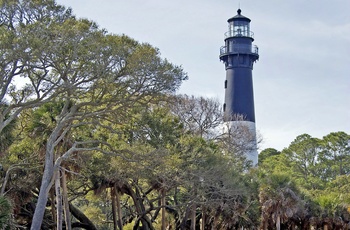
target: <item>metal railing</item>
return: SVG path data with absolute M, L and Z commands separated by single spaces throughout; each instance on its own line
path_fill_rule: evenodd
M 225 38 L 225 39 L 231 37 L 249 37 L 254 39 L 254 33 L 250 31 L 233 30 L 231 30 L 229 31 L 224 34 Z
M 222 46 L 220 49 L 220 55 L 229 54 L 241 53 L 250 54 L 254 54 L 258 55 L 258 47 L 255 45 L 242 45 L 244 44 L 237 45 L 236 43 L 236 45 L 228 47 L 226 46 Z

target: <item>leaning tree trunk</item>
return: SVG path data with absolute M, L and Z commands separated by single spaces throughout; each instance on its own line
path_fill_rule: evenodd
M 128 193 L 131 197 L 134 203 L 136 211 L 138 215 L 143 227 L 143 229 L 147 229 L 154 230 L 154 228 L 151 221 L 145 213 L 145 208 L 143 202 L 141 198 L 140 193 L 137 188 L 135 188 L 136 192 L 135 193 L 129 184 L 128 189 Z M 135 224 L 138 225 L 138 221 L 136 221 Z M 136 227 L 138 226 L 133 226 Z
M 69 207 L 73 216 L 78 220 L 79 220 L 82 225 L 84 225 L 84 228 L 87 230 L 97 230 L 97 229 L 88 217 L 86 217 L 86 215 L 73 205 L 70 203 L 69 202 Z
M 52 163 L 53 158 L 51 158 L 45 160 L 45 168 L 43 176 L 39 194 L 38 199 L 33 217 L 31 228 L 31 230 L 36 230 L 41 229 L 41 226 L 43 219 L 46 207 L 48 196 L 49 191 L 51 187 L 52 186 L 50 182 L 51 182 L 54 172 L 53 161 Z
M 52 189 L 51 188 L 50 193 L 51 207 L 51 211 L 52 219 L 55 225 L 56 225 L 56 219 L 57 221 L 56 214 L 55 199 L 56 199 L 55 196 L 55 191 L 56 190 Z M 56 226 L 53 226 L 53 230 L 56 230 Z
M 38 199 L 34 213 L 32 222 L 31 226 L 31 230 L 36 230 L 41 229 L 41 227 L 45 212 L 48 196 L 51 186 L 52 188 L 52 184 L 51 182 L 53 178 L 55 173 L 53 172 L 55 171 L 54 164 L 54 155 L 55 137 L 58 136 L 57 130 L 54 131 L 57 131 L 53 133 L 49 138 L 46 147 L 45 162 L 43 175 L 40 189 Z
M 57 218 L 56 225 L 57 230 L 62 230 L 63 222 L 63 213 L 62 200 L 62 196 L 60 182 L 60 173 L 58 172 L 55 179 L 55 183 L 56 199 L 56 204 Z
M 62 186 L 63 204 L 65 218 L 65 222 L 66 230 L 70 230 L 72 229 L 71 225 L 71 221 L 69 208 L 68 195 L 67 182 L 66 177 L 66 173 L 63 169 L 62 172 Z

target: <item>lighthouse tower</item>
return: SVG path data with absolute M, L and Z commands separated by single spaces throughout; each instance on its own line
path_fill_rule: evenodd
M 240 8 L 237 11 L 238 14 L 228 20 L 228 32 L 225 33 L 225 46 L 220 48 L 220 60 L 224 62 L 226 71 L 226 79 L 224 83 L 225 90 L 224 115 L 224 120 L 229 127 L 244 126 L 246 127 L 251 137 L 249 143 L 251 147 L 246 152 L 246 158 L 252 161 L 253 165 L 258 164 L 258 156 L 256 144 L 256 135 L 253 87 L 252 71 L 254 62 L 259 59 L 258 47 L 251 44 L 254 40 L 253 32 L 250 31 L 250 19 L 242 15 Z

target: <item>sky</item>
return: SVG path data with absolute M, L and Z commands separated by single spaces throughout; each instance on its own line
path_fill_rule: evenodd
M 320 138 L 332 132 L 344 131 L 350 135 L 350 0 L 282 0 L 173 0 L 56 0 L 58 4 L 73 8 L 73 13 L 79 18 L 88 18 L 112 34 L 125 34 L 141 42 L 146 42 L 160 49 L 162 56 L 177 65 L 181 65 L 190 77 L 180 88 L 179 93 L 218 99 L 223 104 L 224 96 L 225 66 L 219 59 L 219 50 L 224 44 L 224 34 L 228 29 L 227 19 L 237 15 L 237 10 L 240 6 L 243 15 L 251 19 L 250 27 L 255 39 L 253 43 L 259 47 L 260 58 L 254 65 L 253 74 L 256 126 L 263 139 L 260 149 L 271 148 L 281 150 L 286 147 L 299 135 L 306 133 L 314 137 Z

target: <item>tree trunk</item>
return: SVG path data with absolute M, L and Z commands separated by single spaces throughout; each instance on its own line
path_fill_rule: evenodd
M 56 214 L 55 199 L 55 190 L 53 189 L 50 190 L 51 207 L 51 211 L 52 219 L 55 225 L 56 225 L 56 221 L 57 219 Z M 56 230 L 56 226 L 53 226 L 53 230 Z
M 277 215 L 276 226 L 276 230 L 280 230 L 280 215 Z
M 131 197 L 135 205 L 136 212 L 137 212 L 143 228 L 141 229 L 149 229 L 153 230 L 154 228 L 151 221 L 145 213 L 145 208 L 143 203 L 143 199 L 141 198 L 140 193 L 137 188 L 135 188 L 136 192 L 134 192 L 132 188 L 129 186 L 128 185 L 129 194 Z M 136 224 L 138 223 L 136 222 L 135 222 Z
M 187 209 L 186 210 L 183 216 L 181 221 L 180 228 L 182 230 L 188 229 L 187 226 L 187 222 L 190 217 L 191 213 L 191 207 L 189 206 L 185 208 Z
M 205 230 L 205 226 L 206 222 L 205 224 L 206 220 L 206 209 L 203 205 L 202 207 L 202 217 L 201 230 Z
M 161 216 L 161 228 L 162 230 L 166 230 L 166 221 L 165 217 L 166 213 L 165 207 L 166 203 L 165 198 L 166 194 L 165 189 L 161 189 L 161 211 L 162 209 Z
M 4 195 L 7 183 L 10 175 L 10 171 L 16 167 L 11 168 L 13 167 L 10 167 L 6 172 L 4 180 L 2 186 L 0 194 L 2 196 Z
M 57 173 L 56 175 L 55 182 L 56 200 L 56 205 L 57 217 L 57 221 L 56 225 L 57 230 L 62 230 L 63 222 L 63 213 L 62 200 L 62 196 L 60 182 L 60 173 Z
M 118 221 L 117 219 L 116 202 L 117 204 L 116 199 L 116 195 L 115 186 L 113 186 L 110 190 L 111 199 L 112 203 L 112 209 L 113 225 L 113 230 L 117 230 Z
M 292 221 L 291 228 L 293 230 L 296 228 L 295 226 L 297 225 L 293 222 Z
M 263 230 L 267 230 L 268 228 L 268 222 L 265 220 L 263 220 Z
M 91 221 L 87 218 L 83 212 L 82 212 L 77 208 L 71 204 L 69 204 L 69 209 L 70 207 L 71 212 L 75 218 L 81 222 L 85 227 L 86 230 L 97 230 L 97 229 Z
M 195 230 L 196 228 L 196 205 L 197 204 L 193 203 L 191 209 L 191 230 Z
M 33 217 L 31 228 L 31 230 L 36 230 L 41 229 L 41 227 L 46 207 L 48 196 L 49 191 L 52 185 L 51 182 L 54 173 L 53 154 L 52 154 L 48 151 L 47 151 L 45 159 L 45 167 L 42 180 L 39 194 L 37 203 Z
M 69 208 L 68 195 L 67 182 L 66 177 L 66 173 L 63 169 L 62 172 L 62 189 L 64 213 L 65 217 L 65 222 L 66 230 L 70 230 L 72 229 L 71 225 L 71 221 Z
M 121 203 L 120 199 L 120 195 L 116 189 L 116 194 L 115 192 L 116 197 L 116 201 L 118 213 L 118 225 L 120 230 L 123 230 L 123 225 L 122 214 Z
M 218 223 L 218 214 L 214 214 L 213 220 L 212 229 L 217 229 Z

